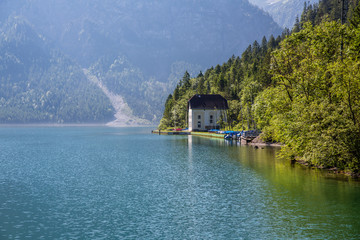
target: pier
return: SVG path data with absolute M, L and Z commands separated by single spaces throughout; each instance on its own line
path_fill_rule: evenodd
M 184 130 L 154 130 L 153 129 L 152 134 L 165 135 L 190 135 L 207 137 L 220 138 L 225 138 L 231 140 L 239 140 L 246 144 L 250 142 L 258 136 L 260 132 L 254 131 L 244 131 L 240 132 L 228 131 L 210 132 L 204 131 L 192 131 L 192 132 Z M 226 136 L 229 136 L 230 134 L 231 138 L 227 138 Z
M 215 132 L 209 131 L 211 132 L 203 131 L 192 131 L 192 132 L 185 130 L 153 130 L 151 134 L 166 135 L 189 135 L 205 137 L 212 138 L 217 138 L 224 139 L 228 141 L 239 141 L 241 145 L 265 146 L 279 147 L 284 146 L 280 143 L 272 142 L 265 142 L 258 138 L 261 132 L 256 130 L 242 131 L 219 131 Z

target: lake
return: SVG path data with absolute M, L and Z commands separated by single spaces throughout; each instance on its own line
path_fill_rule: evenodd
M 66 127 L 0 127 L 0 239 L 360 239 L 360 183 L 350 178 L 329 174 L 325 171 L 313 170 L 274 158 L 278 148 L 255 148 L 221 140 L 192 136 L 162 136 L 150 134 L 151 128 Z

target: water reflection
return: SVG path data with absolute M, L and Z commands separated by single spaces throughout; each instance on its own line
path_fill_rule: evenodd
M 0 235 L 1 239 L 43 238 L 56 239 L 285 239 L 293 238 L 338 239 L 356 239 L 360 237 L 359 214 L 359 183 L 351 180 L 341 181 L 327 177 L 326 173 L 310 170 L 275 158 L 277 149 L 271 148 L 257 149 L 234 142 L 193 136 L 162 136 L 145 133 L 143 129 L 83 128 L 49 128 L 45 130 L 24 128 L 18 131 L 1 129 L 0 144 Z
M 241 145 L 237 142 L 233 141 L 225 141 L 221 139 L 209 139 L 198 137 L 190 137 L 192 145 L 203 145 L 211 147 L 216 147 L 216 151 L 220 152 L 226 158 L 236 160 L 239 167 L 244 168 L 256 173 L 256 176 L 263 180 L 261 188 L 252 190 L 257 191 L 262 200 L 258 199 L 253 199 L 264 203 L 264 208 L 261 214 L 265 214 L 266 223 L 263 227 L 263 231 L 275 232 L 278 237 L 288 237 L 289 231 L 294 238 L 312 238 L 318 236 L 331 239 L 335 236 L 350 236 L 350 238 L 360 237 L 360 222 L 357 218 L 360 214 L 360 206 L 357 204 L 360 198 L 360 182 L 349 177 L 330 173 L 326 170 L 312 169 L 296 164 L 276 158 L 276 154 L 279 148 L 266 147 L 262 148 L 257 148 Z M 346 228 L 346 234 L 343 233 Z

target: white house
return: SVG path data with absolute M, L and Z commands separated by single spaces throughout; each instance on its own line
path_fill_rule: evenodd
M 222 118 L 226 122 L 227 118 L 226 117 L 226 111 L 228 108 L 228 104 L 226 99 L 220 95 L 216 94 L 212 95 L 203 95 L 197 94 L 192 97 L 188 102 L 188 121 L 189 131 L 203 131 L 212 129 L 219 128 L 218 121 Z

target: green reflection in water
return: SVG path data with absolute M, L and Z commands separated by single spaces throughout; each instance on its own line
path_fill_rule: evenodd
M 289 161 L 282 160 L 276 157 L 276 152 L 281 148 L 270 147 L 256 148 L 252 146 L 247 146 L 241 145 L 237 142 L 225 141 L 221 139 L 211 139 L 189 136 L 189 141 L 192 145 L 197 144 L 202 144 L 217 147 L 225 154 L 243 167 L 255 172 L 264 182 L 262 191 L 266 193 L 263 197 L 267 198 L 264 214 L 268 227 L 264 231 L 269 231 L 269 235 L 274 236 L 274 232 L 279 238 L 292 236 L 297 239 L 302 238 L 347 239 L 355 239 L 360 238 L 360 222 L 359 218 L 360 214 L 360 182 L 347 176 L 334 174 L 325 170 L 308 168 L 299 164 L 293 164 Z

